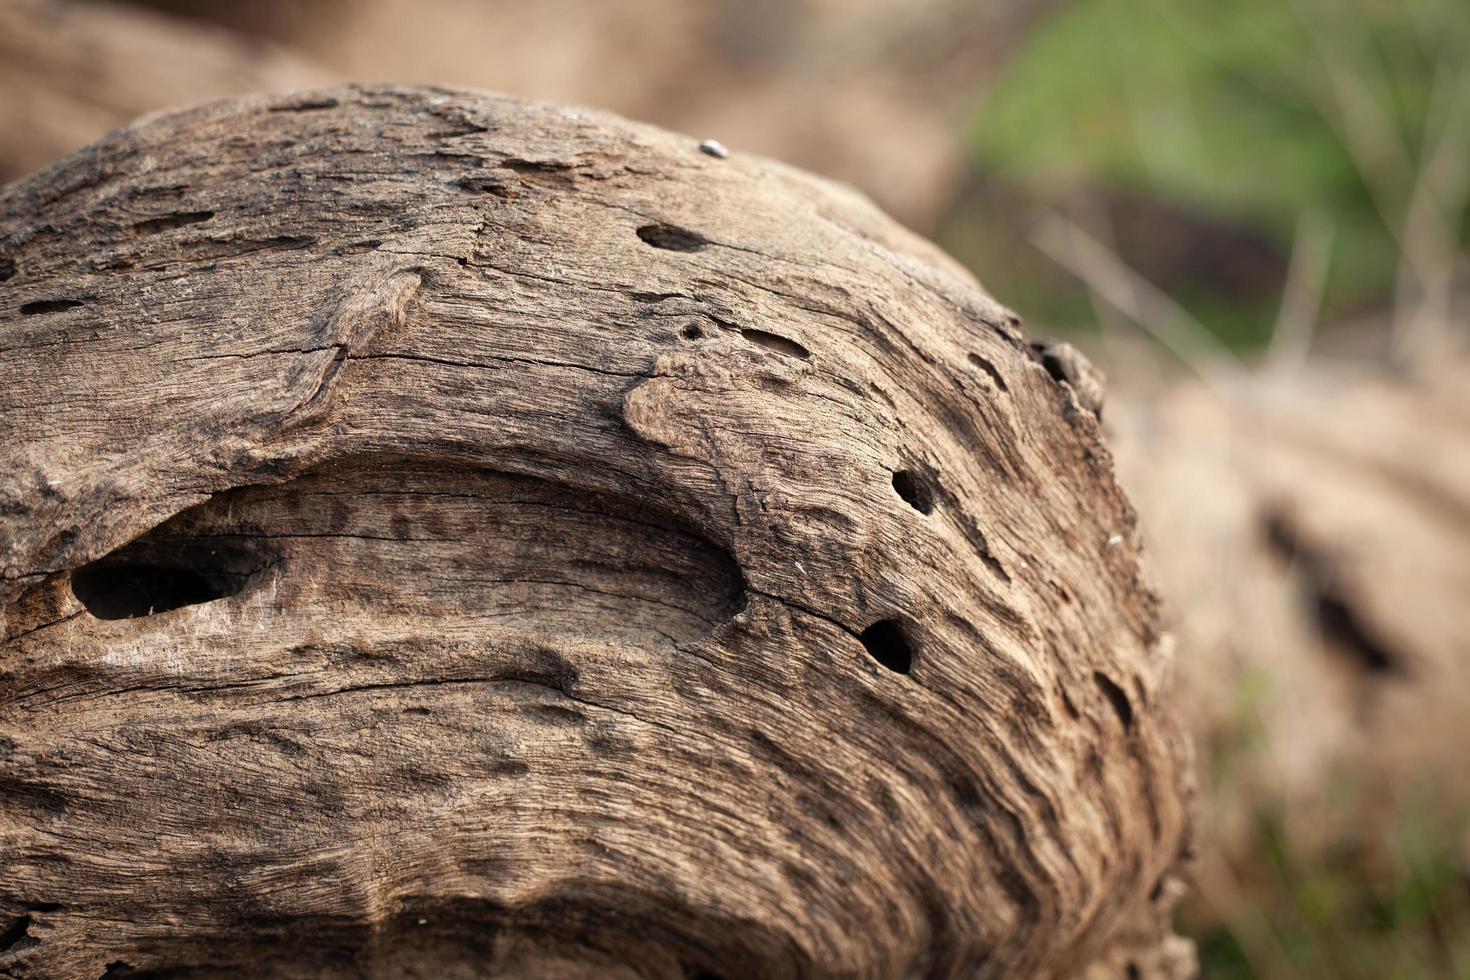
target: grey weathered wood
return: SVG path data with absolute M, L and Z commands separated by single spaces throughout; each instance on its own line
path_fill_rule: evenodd
M 1187 753 L 1167 695 L 1171 656 L 1141 570 L 1138 538 L 1090 409 L 963 271 L 849 192 L 764 160 L 701 154 L 697 141 L 590 112 L 435 89 L 353 88 L 208 106 L 126 128 L 0 195 L 0 605 L 0 974 L 17 977 L 180 976 L 1180 976 L 1191 956 L 1167 925 L 1187 835 Z

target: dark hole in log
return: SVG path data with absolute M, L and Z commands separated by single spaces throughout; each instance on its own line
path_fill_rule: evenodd
M 867 652 L 877 661 L 891 671 L 907 675 L 911 668 L 913 657 L 912 649 L 903 629 L 897 620 L 890 619 L 877 621 L 863 631 L 859 638 Z
M 800 344 L 794 341 L 776 334 L 756 329 L 742 329 L 741 334 L 747 341 L 774 351 L 783 355 L 803 360 L 809 359 L 811 355 L 810 351 Z
M 894 489 L 901 498 L 916 510 L 925 515 L 932 514 L 934 507 L 934 499 L 932 491 L 924 480 L 917 474 L 909 470 L 900 470 L 893 473 L 892 484 Z
M 1042 365 L 1052 379 L 1057 382 L 1072 384 L 1076 381 L 1064 360 L 1057 355 L 1055 346 L 1051 343 L 1034 341 L 1029 344 L 1032 357 Z
M 1374 638 L 1353 607 L 1339 597 L 1325 592 L 1317 596 L 1316 614 L 1318 627 L 1323 636 L 1332 640 L 1354 657 L 1368 671 L 1374 673 L 1390 673 L 1401 670 L 1403 666 L 1401 654 Z
M 643 226 L 637 229 L 637 236 L 650 246 L 661 249 L 682 252 L 694 252 L 705 248 L 710 242 L 701 235 L 673 225 L 658 223 Z
M 210 220 L 215 216 L 215 212 L 211 210 L 198 211 L 174 214 L 140 221 L 132 225 L 132 231 L 137 234 L 144 235 L 154 234 Z
M 111 620 L 153 615 L 190 605 L 205 603 L 235 594 L 244 583 L 243 578 L 233 583 L 221 577 L 213 577 L 190 568 L 128 563 L 124 564 L 95 564 L 78 569 L 73 573 L 71 583 L 73 592 L 91 614 L 98 619 Z
M 1401 672 L 1406 669 L 1406 657 L 1378 636 L 1345 591 L 1332 556 L 1308 545 L 1285 513 L 1272 512 L 1265 515 L 1264 522 L 1267 541 L 1273 552 L 1285 561 L 1294 563 L 1298 574 L 1298 585 L 1311 612 L 1315 614 L 1317 625 L 1328 649 L 1345 654 L 1370 673 L 1381 674 Z
M 93 617 L 105 620 L 124 619 L 147 616 L 230 597 L 243 591 L 264 570 L 281 560 L 274 547 L 255 533 L 231 534 L 198 533 L 197 514 L 210 501 L 175 516 L 114 551 L 72 571 L 71 591 Z M 211 499 L 233 500 L 229 493 Z
M 698 324 L 692 323 L 682 329 L 681 334 L 685 339 L 694 340 L 701 339 L 704 335 L 702 328 Z
M 81 301 L 60 299 L 58 300 L 50 300 L 34 301 L 20 306 L 20 313 L 25 316 L 63 311 L 83 305 Z
M 32 919 L 29 915 L 22 915 L 11 922 L 0 935 L 0 954 L 18 948 L 24 948 L 23 944 L 28 938 L 28 929 Z
M 267 109 L 271 112 L 307 112 L 334 108 L 339 105 L 339 101 L 333 97 L 317 98 L 306 97 L 298 100 L 282 104 L 274 105 Z
M 968 358 L 970 363 L 986 373 L 999 390 L 1008 392 L 1008 385 L 999 371 L 991 361 L 974 353 L 969 353 Z
M 1103 672 L 1094 672 L 1093 677 L 1098 688 L 1111 705 L 1118 717 L 1125 731 L 1130 731 L 1133 719 L 1133 709 L 1130 701 L 1123 689 Z
M 470 192 L 488 194 L 504 199 L 509 199 L 513 189 L 509 180 L 499 179 L 493 177 L 466 177 L 451 181 L 451 185 Z

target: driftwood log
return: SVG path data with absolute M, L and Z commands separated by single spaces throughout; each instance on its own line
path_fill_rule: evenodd
M 1188 753 L 1167 695 L 1171 656 L 1142 569 L 1135 525 L 1071 361 L 1028 346 L 1012 317 L 948 260 L 851 193 L 767 161 L 705 154 L 695 141 L 604 115 L 440 89 L 354 88 L 207 106 L 128 127 L 0 194 L 0 609 L 0 975 L 12 977 L 783 976 L 1181 976 L 1192 956 L 1167 923 L 1187 842 Z
M 1454 827 L 1470 798 L 1470 610 L 1470 358 L 1451 353 L 1416 377 L 1392 375 L 1383 367 L 1331 358 L 1316 359 L 1298 372 L 1244 375 L 1216 388 L 1191 379 L 1118 385 L 1108 411 L 1120 477 L 1136 500 L 1174 633 L 1190 655 L 1181 665 L 1178 695 L 1217 780 L 1202 799 L 1200 876 L 1206 882 L 1262 863 L 1261 813 L 1280 819 L 1279 833 L 1299 862 L 1342 848 L 1349 833 L 1358 859 L 1368 863 L 1402 838 L 1393 828 L 1436 811 Z M 1227 885 L 1213 890 L 1210 912 L 1253 923 L 1251 897 Z

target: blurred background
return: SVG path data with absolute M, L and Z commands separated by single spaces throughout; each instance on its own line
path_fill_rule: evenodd
M 781 159 L 856 185 L 907 225 L 940 242 L 1037 333 L 1068 339 L 1110 376 L 1104 421 L 1121 479 L 1135 500 L 1178 649 L 1180 693 L 1199 743 L 1199 828 L 1194 890 L 1180 912 L 1208 977 L 1470 977 L 1470 374 L 1466 373 L 1470 172 L 1470 7 L 1465 0 L 324 0 L 157 0 L 108 3 L 0 0 L 0 182 L 20 178 L 140 114 L 207 99 L 353 80 L 435 82 L 589 104 Z

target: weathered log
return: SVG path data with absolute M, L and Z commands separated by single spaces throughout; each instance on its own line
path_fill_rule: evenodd
M 121 131 L 0 194 L 0 419 L 0 607 L 0 971 L 14 977 L 183 976 L 1181 976 L 1191 953 L 1167 926 L 1187 831 L 1188 754 L 1168 696 L 1170 662 L 1133 524 L 1093 416 L 966 273 L 853 194 L 765 160 L 701 154 L 696 141 L 593 113 L 444 90 L 377 87 L 248 100 L 159 117 Z
M 1222 391 L 1193 380 L 1119 384 L 1108 410 L 1121 480 L 1137 501 L 1173 632 L 1190 655 L 1181 667 L 1179 695 L 1201 744 L 1227 780 L 1205 792 L 1201 816 L 1202 870 L 1258 864 L 1261 812 L 1280 816 L 1280 832 L 1300 861 L 1342 845 L 1345 830 L 1369 850 L 1400 821 L 1432 805 L 1454 820 L 1470 796 L 1470 763 L 1464 750 L 1470 707 L 1470 394 L 1465 356 L 1447 356 L 1415 379 L 1366 364 L 1323 358 L 1297 373 L 1245 375 Z M 1356 797 L 1343 818 L 1345 781 Z M 1219 908 L 1216 913 L 1249 915 L 1250 909 Z M 1221 888 L 1214 905 L 1235 897 Z

